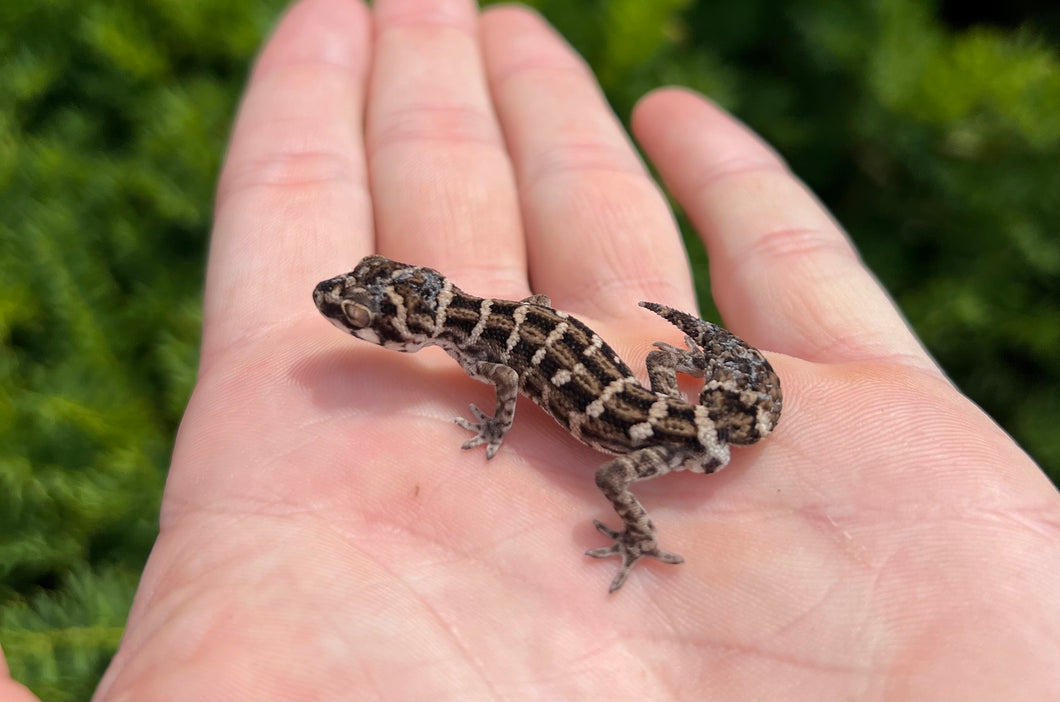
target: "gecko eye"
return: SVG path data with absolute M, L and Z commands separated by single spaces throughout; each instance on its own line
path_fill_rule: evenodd
M 370 325 L 372 315 L 370 310 L 364 304 L 349 300 L 343 300 L 341 304 L 343 313 L 352 326 L 356 328 L 364 328 Z

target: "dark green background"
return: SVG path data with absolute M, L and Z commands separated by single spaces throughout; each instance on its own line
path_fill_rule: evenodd
M 48 699 L 86 698 L 115 649 L 139 573 L 157 529 L 159 499 L 174 433 L 195 376 L 204 256 L 216 175 L 234 110 L 252 56 L 283 6 L 282 2 L 158 0 L 4 0 L 0 13 L 0 638 L 14 676 Z M 543 0 L 536 4 L 590 61 L 620 117 L 644 91 L 667 82 L 688 85 L 714 97 L 770 140 L 846 226 L 866 259 L 955 382 L 1004 426 L 1055 479 L 1060 475 L 1060 73 L 1056 46 L 1060 22 L 1055 3 L 1006 2 L 990 16 L 969 16 L 964 4 L 938 5 L 917 0 L 742 0 L 738 3 L 683 0 Z M 693 251 L 706 312 L 710 313 L 702 250 Z

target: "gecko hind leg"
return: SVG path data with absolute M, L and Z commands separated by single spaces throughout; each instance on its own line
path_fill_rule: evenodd
M 658 548 L 657 530 L 647 512 L 629 489 L 633 482 L 649 479 L 670 472 L 681 465 L 685 457 L 682 451 L 670 446 L 653 446 L 614 459 L 600 466 L 596 474 L 596 484 L 608 499 L 625 526 L 622 531 L 614 530 L 594 519 L 597 530 L 615 541 L 612 545 L 586 551 L 586 555 L 597 558 L 616 556 L 622 558 L 622 563 L 609 588 L 612 593 L 622 587 L 635 563 L 645 556 L 669 564 L 680 564 L 685 560 L 679 555 Z
M 548 295 L 537 293 L 521 299 L 519 302 L 539 305 L 545 307 L 551 308 L 552 304 L 549 296 Z

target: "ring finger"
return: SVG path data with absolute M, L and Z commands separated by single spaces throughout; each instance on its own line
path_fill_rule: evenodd
M 686 256 L 668 204 L 637 155 L 619 120 L 615 117 L 588 67 L 564 40 L 536 14 L 522 7 L 501 7 L 483 13 L 482 38 L 487 73 L 518 179 L 531 275 L 535 291 L 551 295 L 558 306 L 597 316 L 627 316 L 638 313 L 636 302 L 643 299 L 658 300 L 690 309 L 695 304 Z

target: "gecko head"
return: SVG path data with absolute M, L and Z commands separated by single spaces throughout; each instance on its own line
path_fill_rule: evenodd
M 314 289 L 313 298 L 317 309 L 337 328 L 365 341 L 400 351 L 416 351 L 429 341 L 433 333 L 433 323 L 438 295 L 446 281 L 433 269 L 396 262 L 382 256 L 372 255 L 364 258 L 351 272 L 320 282 Z

